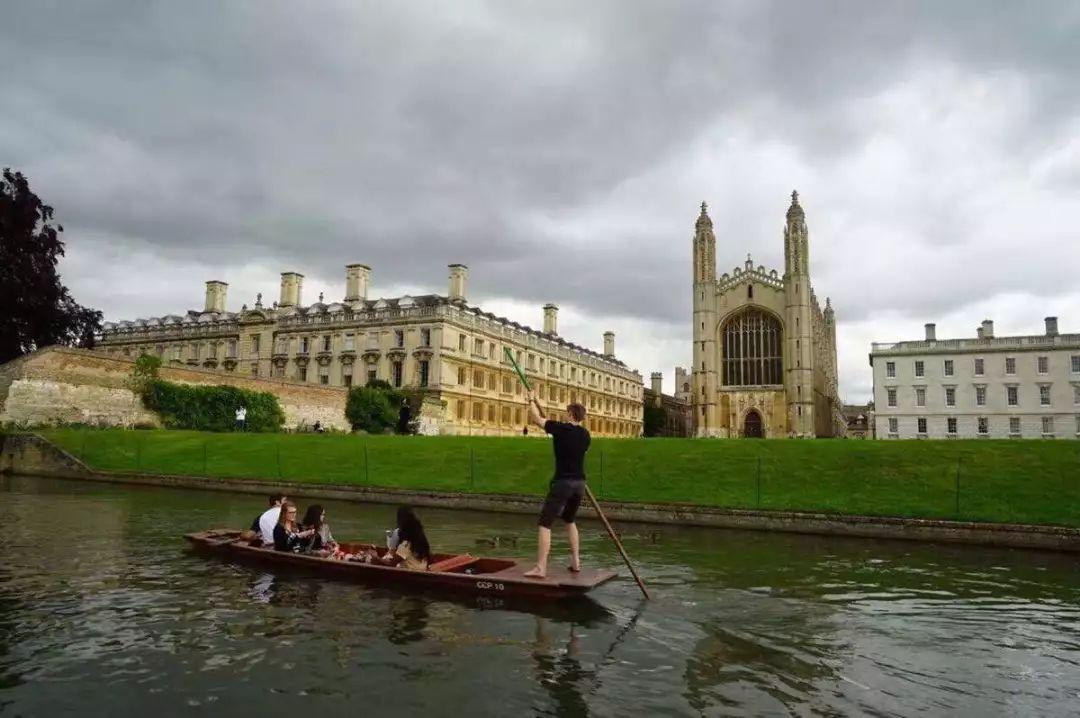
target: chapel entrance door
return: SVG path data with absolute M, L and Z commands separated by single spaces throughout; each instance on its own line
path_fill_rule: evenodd
M 763 438 L 763 422 L 760 413 L 755 409 L 751 409 L 746 415 L 744 422 L 743 438 Z

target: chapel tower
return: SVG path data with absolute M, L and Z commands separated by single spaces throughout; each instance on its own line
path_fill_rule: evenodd
M 695 423 L 705 433 L 715 425 L 715 400 L 717 383 L 716 350 L 716 284 L 715 239 L 712 221 L 707 212 L 707 205 L 702 201 L 700 214 L 696 222 L 693 243 L 693 333 L 692 395 L 691 400 Z
M 797 435 L 815 435 L 814 410 L 814 359 L 812 297 L 809 268 L 808 232 L 803 208 L 799 205 L 797 192 L 793 190 L 791 204 L 787 211 L 784 233 L 785 267 L 784 271 L 786 340 L 785 352 L 785 382 L 789 411 L 789 428 Z

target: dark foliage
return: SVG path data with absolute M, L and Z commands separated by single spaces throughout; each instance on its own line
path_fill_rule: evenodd
M 142 392 L 144 404 L 160 415 L 167 428 L 188 429 L 210 431 L 229 431 L 235 427 L 235 411 L 242 406 L 247 409 L 247 430 L 257 432 L 273 432 L 279 430 L 284 422 L 284 414 L 276 397 L 269 392 L 255 392 L 224 385 L 220 386 L 188 385 L 175 384 L 159 379 L 147 379 Z
M 47 345 L 60 344 L 91 348 L 101 326 L 102 312 L 78 305 L 62 284 L 56 270 L 58 258 L 64 254 L 64 244 L 59 237 L 63 227 L 53 223 L 53 209 L 41 201 L 31 190 L 25 176 L 6 168 L 0 180 L 0 364 Z
M 361 430 L 370 433 L 383 433 L 389 428 L 394 426 L 398 417 L 398 408 L 391 403 L 390 396 L 393 392 L 382 388 L 369 385 L 351 389 L 348 396 L 346 408 L 346 416 L 354 430 Z
M 363 386 L 351 390 L 346 410 L 346 416 L 354 428 L 371 433 L 383 433 L 388 429 L 393 429 L 399 434 L 416 434 L 424 392 L 416 389 L 400 389 L 383 380 L 375 379 Z M 376 402 L 369 394 L 360 394 L 360 390 L 372 390 L 383 395 L 390 410 L 389 414 L 383 414 L 381 401 Z M 389 422 L 385 422 L 383 416 L 393 416 Z M 352 415 L 348 406 L 353 406 Z
M 146 354 L 142 354 L 136 359 L 132 374 L 133 389 L 141 395 L 144 395 L 150 382 L 158 378 L 162 360 L 157 356 Z
M 646 437 L 655 437 L 661 435 L 665 426 L 667 417 L 664 408 L 650 404 L 646 404 L 643 413 L 643 432 Z

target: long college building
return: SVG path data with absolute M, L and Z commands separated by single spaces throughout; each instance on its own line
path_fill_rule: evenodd
M 996 337 L 992 320 L 983 321 L 974 338 L 937 339 L 935 324 L 927 324 L 924 340 L 872 344 L 870 359 L 873 371 L 876 438 L 1080 438 L 1080 334 L 1058 334 L 1057 317 L 1047 317 L 1042 335 Z
M 226 310 L 227 283 L 208 280 L 203 311 L 105 324 L 100 343 L 103 350 L 132 357 L 145 353 L 159 356 L 165 361 L 260 377 L 342 386 L 359 385 L 378 378 L 398 387 L 415 387 L 442 401 L 437 431 L 444 434 L 521 435 L 525 420 L 523 391 L 503 348 L 509 348 L 533 384 L 549 416 L 564 418 L 566 403 L 581 402 L 589 410 L 588 427 L 596 435 L 638 437 L 642 431 L 643 377 L 615 358 L 614 333 L 605 333 L 603 354 L 566 341 L 557 334 L 557 306 L 544 305 L 542 332 L 484 311 L 465 302 L 468 267 L 450 264 L 449 294 L 368 300 L 372 269 L 359 263 L 346 266 L 346 293 L 341 302 L 301 304 L 303 275 L 291 271 L 281 274 L 280 300 L 265 308 L 259 296 L 254 305 L 233 313 Z

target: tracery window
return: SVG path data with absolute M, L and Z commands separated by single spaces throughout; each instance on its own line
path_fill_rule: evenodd
M 731 319 L 724 326 L 722 332 L 722 357 L 723 385 L 730 386 L 773 385 L 782 384 L 782 332 L 779 321 L 771 315 L 756 309 L 747 309 Z

